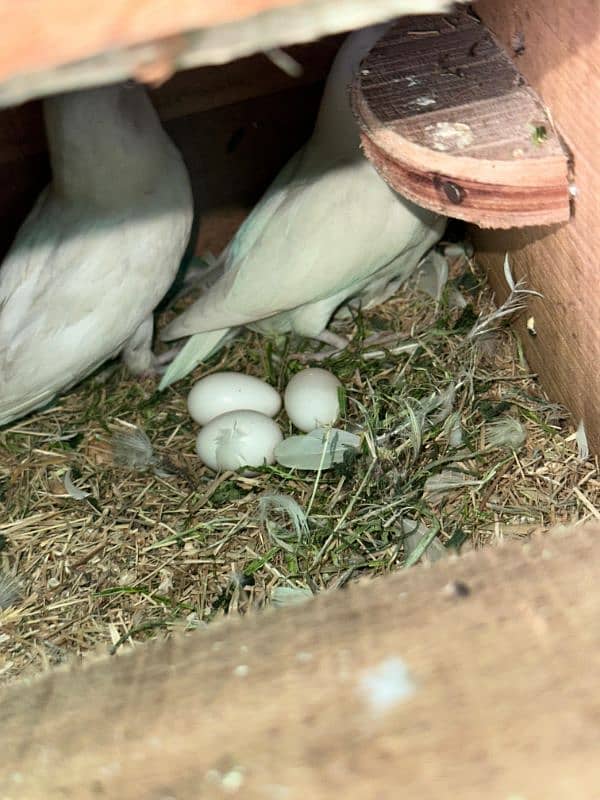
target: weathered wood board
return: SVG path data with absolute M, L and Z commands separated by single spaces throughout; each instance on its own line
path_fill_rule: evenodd
M 405 17 L 390 26 L 363 61 L 352 87 L 352 106 L 360 127 L 363 149 L 381 175 L 395 190 L 425 208 L 486 227 L 503 228 L 563 222 L 570 218 L 568 158 L 548 112 L 492 34 L 469 10 L 453 14 Z
M 513 54 L 518 67 L 551 110 L 556 124 L 573 156 L 576 191 L 572 220 L 565 225 L 503 232 L 473 231 L 479 258 L 489 270 L 490 279 L 501 301 L 508 292 L 502 271 L 503 254 L 508 250 L 515 277 L 524 277 L 530 287 L 543 293 L 543 299 L 531 299 L 529 312 L 517 323 L 529 362 L 552 397 L 565 403 L 572 410 L 575 425 L 583 419 L 591 448 L 600 454 L 600 167 L 598 119 L 600 104 L 600 5 L 597 0 L 557 3 L 546 0 L 499 3 L 494 0 L 481 0 L 477 4 L 477 13 Z M 527 332 L 526 321 L 531 316 L 536 336 Z
M 207 64 L 219 64 L 276 47 L 311 41 L 326 35 L 361 27 L 408 13 L 429 13 L 450 9 L 453 0 L 280 0 L 179 0 L 175 3 L 158 0 L 105 0 L 99 3 L 94 0 L 0 0 L 0 29 L 2 36 L 0 55 L 0 107 L 69 89 L 117 81 L 130 76 L 152 83 L 163 81 L 177 70 Z
M 242 797 L 248 800 L 317 800 L 403 797 L 409 800 L 559 800 L 597 797 L 600 784 L 598 745 L 600 646 L 600 525 L 564 535 L 537 536 L 527 544 L 490 548 L 318 597 L 301 607 L 255 614 L 169 641 L 140 647 L 121 657 L 93 661 L 84 669 L 60 670 L 0 692 L 0 796 L 5 800 L 93 799 L 148 800 Z

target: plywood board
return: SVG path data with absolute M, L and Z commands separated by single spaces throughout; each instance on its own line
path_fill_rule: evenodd
M 94 799 L 145 800 L 242 797 L 251 800 L 317 800 L 403 797 L 409 800 L 559 800 L 596 797 L 600 780 L 598 752 L 598 675 L 600 668 L 600 526 L 562 536 L 538 536 L 525 545 L 506 545 L 411 570 L 319 597 L 302 607 L 261 613 L 137 649 L 123 656 L 89 663 L 85 669 L 59 670 L 0 693 L 0 794 L 4 800 Z
M 325 0 L 179 0 L 175 3 L 157 0 L 64 0 L 0 0 L 0 29 L 2 37 L 0 52 L 0 105 L 8 105 L 59 91 L 117 81 L 132 76 L 151 83 L 161 82 L 179 69 L 208 64 L 217 64 L 276 47 L 311 41 L 326 35 L 361 27 L 406 13 L 428 13 L 449 9 L 453 0 Z
M 440 213 L 491 228 L 557 223 L 569 220 L 568 159 L 547 110 L 488 29 L 468 10 L 454 14 L 403 18 L 389 28 L 364 59 L 352 87 L 353 110 L 360 125 L 363 150 L 393 189 L 420 205 Z
M 517 324 L 529 362 L 552 397 L 566 404 L 572 411 L 575 425 L 583 420 L 593 452 L 600 453 L 600 230 L 600 155 L 598 127 L 598 109 L 600 105 L 600 7 L 597 0 L 556 4 L 547 0 L 530 1 L 522 0 L 500 4 L 492 0 L 480 0 L 476 11 L 512 53 L 518 67 L 550 108 L 557 127 L 573 156 L 575 191 L 572 220 L 564 225 L 503 232 L 473 232 L 480 259 L 489 270 L 492 283 L 502 301 L 508 291 L 501 271 L 504 254 L 508 250 L 516 279 L 524 277 L 530 287 L 543 293 L 543 299 L 532 299 L 529 312 Z M 526 332 L 526 322 L 530 316 L 537 335 Z

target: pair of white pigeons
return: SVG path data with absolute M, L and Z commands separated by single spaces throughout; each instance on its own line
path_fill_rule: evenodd
M 152 352 L 153 312 L 173 282 L 186 247 L 192 225 L 193 203 L 188 175 L 181 156 L 167 136 L 143 88 L 124 84 L 70 93 L 45 100 L 44 107 L 53 178 L 26 219 L 0 269 L 0 426 L 41 407 L 119 353 L 134 375 L 156 370 L 157 361 Z M 163 377 L 163 386 L 186 374 L 220 346 L 231 328 L 247 325 L 266 333 L 291 331 L 339 346 L 340 340 L 326 329 L 335 310 L 352 298 L 371 305 L 413 272 L 424 253 L 441 238 L 446 219 L 416 206 L 392 191 L 361 153 L 358 130 L 349 106 L 348 87 L 365 55 L 388 26 L 366 28 L 347 37 L 329 74 L 313 137 L 288 162 L 220 257 L 221 275 L 207 291 L 160 334 L 165 341 L 192 336 Z

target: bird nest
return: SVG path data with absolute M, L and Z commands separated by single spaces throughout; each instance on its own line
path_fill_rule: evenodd
M 335 373 L 345 386 L 345 406 L 339 426 L 362 434 L 362 451 L 331 469 L 311 473 L 266 466 L 251 477 L 229 472 L 215 475 L 202 466 L 194 452 L 196 427 L 186 411 L 186 395 L 194 380 L 212 370 L 238 370 L 267 380 L 281 391 L 315 344 L 291 337 L 271 341 L 247 331 L 187 379 L 158 395 L 156 381 L 130 379 L 118 365 L 109 365 L 43 411 L 0 431 L 0 680 L 5 682 L 98 652 L 116 652 L 178 629 L 194 631 L 229 615 L 258 614 L 266 607 L 302 602 L 312 595 L 465 550 L 600 516 L 599 464 L 585 455 L 585 442 L 574 434 L 565 410 L 548 401 L 524 360 L 519 343 L 493 305 L 493 299 L 472 258 L 450 259 L 450 279 L 430 296 L 412 285 L 383 305 L 333 323 L 336 330 L 353 338 L 350 348 L 322 364 Z M 291 429 L 282 411 L 283 431 Z

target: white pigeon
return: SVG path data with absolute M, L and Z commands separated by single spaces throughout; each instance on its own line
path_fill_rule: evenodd
M 0 426 L 44 405 L 93 371 L 106 360 L 122 353 L 125 364 L 136 375 L 152 370 L 155 363 L 151 348 L 154 309 L 168 290 L 176 274 L 189 237 L 194 212 L 188 172 L 179 153 L 164 131 L 143 87 L 121 84 L 55 96 L 44 101 L 44 110 L 53 176 L 51 184 L 43 191 L 20 230 L 0 269 Z
M 162 378 L 161 390 L 187 373 L 224 343 L 232 327 L 245 325 L 266 333 L 292 332 L 340 347 L 346 342 L 326 329 L 336 308 L 356 297 L 364 307 L 384 298 L 414 271 L 422 256 L 441 238 L 447 218 L 420 208 L 395 193 L 378 174 L 361 152 L 358 128 L 349 105 L 348 89 L 361 61 L 386 29 L 387 23 L 351 33 L 339 51 L 328 78 L 313 136 L 288 162 L 222 254 L 223 273 L 201 297 L 161 332 L 163 341 L 193 335 Z

